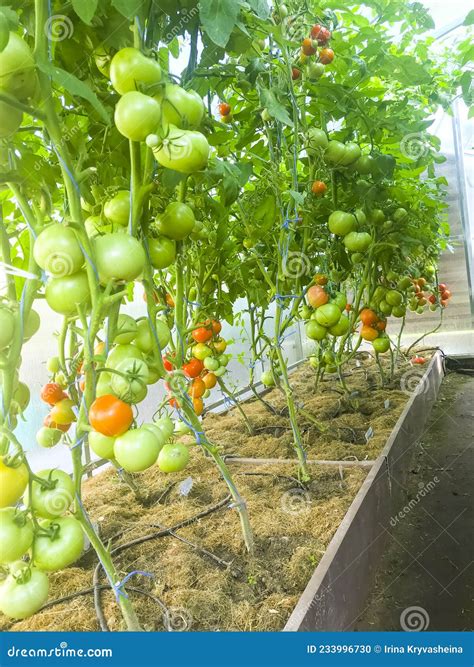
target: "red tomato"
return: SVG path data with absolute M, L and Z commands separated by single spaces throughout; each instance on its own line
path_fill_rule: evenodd
M 432 294 L 428 297 L 428 301 L 432 304 L 435 304 L 436 302 L 436 296 L 433 294 Z
M 447 300 L 451 298 L 452 294 L 449 290 L 445 289 L 441 294 L 441 299 L 443 300 Z
M 319 24 L 315 24 L 311 29 L 311 33 L 310 31 L 311 36 L 313 39 L 317 39 L 322 28 L 323 27 Z
M 204 368 L 203 362 L 193 357 L 190 361 L 183 365 L 182 369 L 187 376 L 191 378 L 195 378 L 200 375 Z
M 319 59 L 321 63 L 326 64 L 330 64 L 334 59 L 334 52 L 332 49 L 328 48 L 323 48 L 325 49 L 322 49 L 319 55 Z
M 438 285 L 438 289 L 440 292 L 444 292 L 447 288 L 447 285 L 444 283 L 442 283 Z
M 416 356 L 411 359 L 411 363 L 414 364 L 419 364 L 421 365 L 426 363 L 426 359 L 424 357 L 418 356 Z
M 164 367 L 166 371 L 171 371 L 173 370 L 173 366 L 171 362 L 171 361 L 168 360 L 167 357 L 163 356 L 162 358 Z
M 312 187 L 311 189 L 313 194 L 317 196 L 322 196 L 326 193 L 328 188 L 327 187 L 325 183 L 317 180 L 313 182 Z
M 316 38 L 318 42 L 319 45 L 323 45 L 327 43 L 330 39 L 331 37 L 331 33 L 327 28 L 323 27 L 321 27 Z
M 220 115 L 223 116 L 228 116 L 231 112 L 231 107 L 228 103 L 222 102 L 221 102 L 218 107 Z
M 191 334 L 194 340 L 198 343 L 205 343 L 209 341 L 212 337 L 213 333 L 212 329 L 209 329 L 203 326 L 194 330 Z
M 133 421 L 133 412 L 131 406 L 110 393 L 97 398 L 92 404 L 89 410 L 89 421 L 93 429 L 109 437 L 116 437 L 126 432 L 130 427 Z
M 298 68 L 294 67 L 292 69 L 292 78 L 293 80 L 297 80 L 299 79 L 301 75 L 301 71 Z
M 387 321 L 385 320 L 379 319 L 375 325 L 375 328 L 379 331 L 385 331 L 387 325 Z
M 219 335 L 222 329 L 222 324 L 218 321 L 214 320 L 213 319 L 211 323 L 212 325 L 213 332 L 215 335 Z
M 444 308 L 447 307 L 448 303 L 448 302 L 449 301 L 441 299 L 443 300 L 440 301 L 442 307 Z
M 43 386 L 41 393 L 41 399 L 45 402 L 50 405 L 54 405 L 60 401 L 68 398 L 67 393 L 66 395 L 61 386 L 57 383 L 48 383 Z

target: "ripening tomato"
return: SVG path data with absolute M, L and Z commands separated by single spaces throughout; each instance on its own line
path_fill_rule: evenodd
M 325 286 L 328 282 L 328 278 L 325 274 L 317 273 L 313 278 L 314 283 L 317 285 L 321 286 Z
M 171 294 L 167 293 L 165 297 L 165 299 L 166 303 L 169 308 L 174 308 L 175 306 L 175 302 Z
M 444 300 L 448 300 L 451 298 L 452 294 L 448 289 L 445 289 L 441 294 L 441 299 Z
M 379 331 L 369 326 L 363 325 L 360 331 L 360 333 L 361 337 L 365 340 L 370 341 L 374 341 L 379 335 Z
M 194 398 L 193 397 L 192 403 L 193 401 L 193 409 L 197 416 L 201 415 L 204 409 L 204 404 L 202 398 L 196 398 L 198 397 Z
M 228 103 L 224 102 L 221 102 L 218 106 L 219 112 L 221 116 L 226 116 L 230 114 L 231 112 L 231 107 Z
M 447 285 L 444 283 L 442 283 L 438 285 L 438 288 L 439 292 L 443 292 L 447 289 Z
M 432 295 L 429 295 L 428 300 L 431 304 L 435 304 L 436 302 L 436 296 L 434 294 L 430 294 Z
M 313 39 L 317 39 L 322 27 L 320 24 L 314 24 L 311 29 L 310 34 Z
M 298 80 L 301 76 L 301 70 L 295 67 L 293 67 L 292 70 L 292 79 L 294 80 Z
M 375 328 L 379 331 L 385 331 L 387 325 L 387 321 L 383 319 L 379 319 L 375 324 Z
M 59 426 L 71 424 L 72 422 L 76 421 L 76 415 L 73 409 L 74 403 L 71 399 L 65 398 L 56 403 L 52 408 L 50 414 L 51 420 Z
M 2 508 L 16 504 L 23 494 L 28 484 L 29 474 L 26 465 L 22 462 L 15 462 L 10 465 L 7 456 L 0 458 L 0 508 Z
M 325 48 L 320 51 L 319 55 L 319 59 L 321 63 L 325 64 L 330 64 L 334 59 L 334 51 L 329 48 Z
M 415 356 L 411 359 L 411 363 L 413 364 L 417 364 L 422 365 L 426 363 L 426 359 L 423 357 L 419 356 Z
M 213 347 L 216 353 L 219 354 L 223 354 L 225 351 L 227 347 L 227 343 L 224 339 L 220 338 L 218 340 L 214 342 Z
M 43 401 L 51 406 L 68 397 L 63 390 L 61 386 L 57 383 L 47 383 L 42 387 L 40 396 Z
M 182 366 L 183 371 L 187 376 L 191 378 L 195 378 L 199 376 L 203 370 L 204 366 L 202 361 L 195 358 L 190 358 L 192 359 Z
M 167 357 L 163 356 L 162 359 L 165 370 L 169 372 L 173 370 L 173 364 L 172 364 Z
M 216 334 L 216 336 L 220 334 L 222 330 L 222 325 L 219 321 L 215 320 L 212 320 L 211 323 L 212 329 L 215 336 Z
M 133 421 L 133 412 L 131 406 L 113 395 L 104 395 L 95 399 L 90 408 L 89 413 L 89 421 L 92 427 L 98 432 L 110 437 L 116 437 L 126 432 L 130 427 Z
M 311 189 L 313 194 L 317 196 L 323 196 L 327 191 L 327 186 L 324 182 L 320 181 L 314 181 Z
M 311 56 L 315 54 L 316 52 L 316 48 L 314 48 L 312 39 L 308 38 L 305 38 L 302 43 L 302 51 L 305 56 Z
M 198 343 L 205 343 L 209 341 L 213 336 L 213 331 L 203 326 L 199 327 L 192 332 L 192 338 Z
M 324 27 L 320 27 L 320 29 L 316 38 L 319 45 L 325 45 L 331 38 L 331 33 L 328 29 Z
M 363 324 L 367 326 L 372 326 L 376 324 L 378 320 L 377 314 L 372 310 L 368 308 L 363 308 L 360 314 L 360 319 Z
M 67 424 L 59 424 L 55 422 L 54 421 L 51 416 L 51 414 L 48 414 L 44 419 L 43 423 L 46 428 L 51 429 L 59 430 L 63 432 L 67 432 L 69 429 L 71 425 L 71 423 Z
M 324 289 L 324 288 L 319 285 L 314 285 L 308 289 L 307 296 L 307 300 L 310 306 L 314 308 L 317 308 L 329 302 L 329 296 Z

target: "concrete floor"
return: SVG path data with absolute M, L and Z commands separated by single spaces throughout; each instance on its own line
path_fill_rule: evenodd
M 474 395 L 474 378 L 452 372 L 445 379 L 424 435 L 417 446 L 406 484 L 406 503 L 412 501 L 410 511 L 392 527 L 391 539 L 379 567 L 375 585 L 355 626 L 356 631 L 393 631 L 405 629 L 403 619 L 421 624 L 418 628 L 433 631 L 471 630 L 474 626 L 474 585 L 473 568 L 474 536 L 474 515 L 472 501 L 472 481 L 474 477 L 473 437 Z

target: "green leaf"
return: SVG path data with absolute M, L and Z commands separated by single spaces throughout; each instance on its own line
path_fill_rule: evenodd
M 468 26 L 474 24 L 474 10 L 471 10 L 466 16 L 464 20 L 463 25 Z
M 38 66 L 41 71 L 51 77 L 53 81 L 72 95 L 76 95 L 85 99 L 91 104 L 107 124 L 110 124 L 110 118 L 106 109 L 95 94 L 88 85 L 72 74 L 60 68 L 55 66 L 48 62 L 38 61 Z
M 112 0 L 112 6 L 121 14 L 129 20 L 133 20 L 137 15 L 141 15 L 144 6 L 143 0 Z M 79 0 L 77 1 L 81 2 L 84 0 Z
M 270 14 L 270 9 L 267 0 L 247 0 L 249 5 L 260 18 L 267 19 Z
M 262 104 L 268 111 L 271 116 L 282 123 L 291 127 L 293 126 L 293 122 L 284 106 L 279 102 L 272 91 L 259 86 L 260 99 Z
M 72 0 L 72 5 L 75 12 L 80 19 L 85 23 L 89 24 L 94 16 L 97 9 L 98 4 L 98 0 Z
M 201 0 L 199 5 L 201 22 L 205 31 L 213 42 L 220 47 L 225 47 L 233 30 L 240 12 L 240 5 L 234 0 Z

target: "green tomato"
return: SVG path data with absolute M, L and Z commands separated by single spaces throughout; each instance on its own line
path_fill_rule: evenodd
M 192 209 L 184 203 L 176 202 L 172 202 L 167 207 L 163 213 L 158 215 L 156 220 L 160 233 L 174 240 L 182 240 L 188 236 L 192 231 L 196 222 Z
M 406 290 L 410 287 L 412 286 L 411 278 L 408 276 L 404 276 L 398 281 L 397 286 L 397 290 L 401 290 L 402 291 Z
M 90 216 L 85 220 L 84 224 L 88 237 L 92 239 L 97 236 L 105 233 L 109 233 L 113 231 L 113 224 L 109 222 L 104 222 L 100 216 Z
M 84 270 L 69 276 L 50 279 L 46 286 L 45 294 L 46 300 L 51 309 L 60 314 L 68 316 L 73 314 L 76 310 L 78 305 L 84 306 L 88 306 L 90 302 L 90 294 L 87 274 Z
M 382 336 L 375 339 L 372 343 L 374 349 L 377 354 L 382 354 L 386 352 L 390 349 L 390 340 L 387 336 Z
M 306 320 L 310 318 L 312 313 L 312 309 L 307 305 L 305 303 L 299 310 L 299 315 L 301 319 Z
M 115 109 L 114 119 L 117 129 L 123 136 L 132 141 L 140 142 L 145 141 L 148 135 L 156 132 L 161 118 L 161 108 L 159 103 L 154 98 L 139 92 L 133 91 L 125 94 L 118 102 Z
M 350 323 L 348 317 L 341 315 L 339 321 L 333 326 L 329 327 L 329 333 L 335 337 L 339 337 L 345 335 L 349 331 L 350 327 Z
M 344 166 L 350 165 L 355 162 L 359 159 L 361 155 L 361 151 L 359 145 L 353 142 L 349 142 L 345 144 L 345 152 L 340 163 Z
M 44 270 L 56 277 L 62 277 L 69 276 L 78 272 L 84 264 L 84 257 L 80 245 L 72 228 L 58 223 L 53 223 L 42 230 L 34 243 L 33 254 L 36 263 Z
M 111 385 L 111 374 L 103 371 L 99 375 L 96 386 L 96 397 L 113 394 L 113 391 Z
M 148 354 L 153 351 L 156 341 L 159 347 L 160 351 L 164 350 L 169 343 L 171 338 L 171 334 L 168 325 L 162 320 L 157 318 L 155 325 L 155 330 L 157 339 L 157 342 L 149 324 L 147 319 L 140 320 L 138 323 L 138 329 L 135 344 L 139 349 Z
M 217 377 L 221 377 L 225 374 L 227 369 L 223 366 L 219 366 L 219 368 L 214 371 L 213 371 L 216 376 Z
M 104 204 L 104 216 L 114 225 L 125 227 L 128 225 L 130 216 L 130 192 L 126 190 L 121 190 Z
M 187 465 L 189 461 L 189 451 L 187 447 L 179 442 L 174 444 L 166 444 L 161 450 L 158 457 L 158 466 L 162 472 L 168 473 L 179 472 L 183 470 Z
M 328 373 L 333 374 L 337 372 L 337 366 L 334 364 L 327 364 L 325 368 L 325 372 Z
M 359 157 L 355 164 L 357 171 L 362 175 L 370 175 L 374 166 L 374 159 L 369 155 L 364 155 Z
M 143 55 L 138 49 L 127 47 L 118 51 L 114 56 L 110 64 L 110 76 L 112 84 L 116 91 L 121 95 L 148 86 L 154 86 L 161 81 L 161 69 L 158 63 L 154 60 Z
M 338 322 L 341 317 L 341 312 L 338 306 L 332 303 L 328 303 L 319 307 L 316 311 L 316 322 L 324 327 L 332 327 Z
M 275 386 L 275 379 L 272 371 L 270 370 L 266 370 L 268 371 L 264 371 L 261 375 L 260 380 L 263 385 L 267 387 L 271 387 Z
M 389 305 L 394 306 L 400 306 L 403 300 L 403 296 L 399 291 L 395 290 L 390 290 L 386 293 L 385 298 L 385 300 Z
M 392 316 L 399 318 L 405 317 L 406 313 L 406 306 L 402 305 L 396 305 L 392 307 Z
M 358 225 L 362 225 L 366 224 L 367 220 L 367 217 L 365 213 L 362 209 L 357 209 L 354 211 L 354 215 L 358 224 Z
M 110 281 L 118 281 L 131 282 L 140 276 L 145 268 L 146 260 L 145 252 L 140 242 L 135 238 L 127 234 L 115 233 L 94 238 L 94 244 L 96 264 L 100 279 L 103 284 L 107 284 Z
M 388 302 L 383 299 L 379 304 L 379 309 L 383 314 L 388 316 L 391 315 L 392 311 L 392 307 Z
M 168 438 L 166 438 L 161 428 L 157 424 L 153 423 L 145 423 L 140 427 L 147 430 L 151 432 L 159 443 L 160 449 L 166 442 Z
M 345 145 L 341 142 L 334 140 L 330 140 L 324 155 L 325 159 L 330 162 L 337 165 L 342 164 L 343 160 L 345 159 L 346 151 Z
M 106 366 L 112 369 L 116 369 L 119 364 L 123 361 L 130 358 L 134 359 L 143 360 L 143 353 L 135 345 L 128 344 L 124 345 L 115 345 L 110 352 L 106 361 Z M 100 376 L 105 375 L 102 372 Z
M 21 561 L 16 564 L 14 569 L 10 566 L 10 573 L 0 585 L 0 611 L 10 618 L 18 620 L 24 619 L 29 617 L 36 613 L 45 603 L 48 597 L 49 589 L 49 581 L 47 575 L 35 568 L 29 567 L 27 563 Z
M 23 115 L 22 111 L 12 106 L 5 102 L 0 102 L 0 138 L 6 138 L 14 135 L 22 123 Z
M 15 97 L 20 101 L 24 101 L 34 96 L 37 90 L 38 81 L 36 74 L 36 64 L 32 53 L 28 45 L 19 35 L 14 32 L 10 32 L 8 42 L 5 48 L 0 53 L 0 89 L 5 92 Z M 17 115 L 11 106 L 10 108 L 13 116 Z
M 117 373 L 111 373 L 111 386 L 114 394 L 127 403 L 139 403 L 147 396 L 147 383 L 149 376 L 148 367 L 144 361 L 132 358 L 123 360 L 116 368 Z
M 325 71 L 325 67 L 323 63 L 317 63 L 311 62 L 308 68 L 308 78 L 311 80 L 317 80 L 321 78 Z
M 46 427 L 42 426 L 36 434 L 37 443 L 41 446 L 46 448 L 50 448 L 54 446 L 60 442 L 63 433 L 60 429 Z
M 151 467 L 156 461 L 160 452 L 161 447 L 161 443 L 156 434 L 149 429 L 141 427 L 142 428 L 132 429 L 120 436 L 116 438 L 114 449 L 114 455 L 119 464 L 128 472 L 141 472 Z
M 376 288 L 373 295 L 373 300 L 377 303 L 383 299 L 387 290 L 386 289 L 385 287 L 379 285 Z
M 19 559 L 28 551 L 32 544 L 34 534 L 32 521 L 27 516 L 26 512 L 21 512 L 14 508 L 9 507 L 0 509 L 0 563 L 8 563 Z
M 34 563 L 37 568 L 44 571 L 55 571 L 63 569 L 67 567 L 79 559 L 82 553 L 84 545 L 84 536 L 80 522 L 76 519 L 72 517 L 61 517 L 49 522 L 44 522 L 41 527 L 45 529 L 53 528 L 53 532 L 51 536 L 38 534 L 35 538 L 33 547 L 34 559 Z
M 218 356 L 218 361 L 220 366 L 226 367 L 228 364 L 230 360 L 230 355 L 222 354 Z
M 328 148 L 329 142 L 327 135 L 322 129 L 312 127 L 308 129 L 307 147 L 307 151 L 309 155 L 313 155 L 317 153 L 321 150 L 325 150 Z
M 168 440 L 172 436 L 174 431 L 174 427 L 173 422 L 170 417 L 166 416 L 154 421 L 154 424 L 159 427 L 162 432 L 164 436 L 165 440 Z
M 350 260 L 354 266 L 355 265 L 362 263 L 364 261 L 365 257 L 362 253 L 354 253 L 350 255 Z
M 150 260 L 153 267 L 161 270 L 167 268 L 175 262 L 176 258 L 176 242 L 175 240 L 162 235 L 157 238 L 148 238 L 148 248 Z
M 354 230 L 357 225 L 356 218 L 352 214 L 341 211 L 335 211 L 329 216 L 328 225 L 330 232 L 338 236 L 345 236 Z
M 196 127 L 200 125 L 203 119 L 205 110 L 203 102 L 200 96 L 193 90 L 187 91 L 175 84 L 166 84 L 163 94 L 156 97 L 162 103 L 163 126 L 172 125 L 179 128 Z
M 186 424 L 182 421 L 177 419 L 174 423 L 174 434 L 178 437 L 192 433 L 192 429 Z
M 217 358 L 210 356 L 206 356 L 203 361 L 204 365 L 205 368 L 210 371 L 216 371 L 220 366 L 220 364 Z
M 386 275 L 387 280 L 390 282 L 395 282 L 398 278 L 398 273 L 394 272 L 396 271 L 389 270 Z
M 186 174 L 191 174 L 204 169 L 208 163 L 210 149 L 209 144 L 205 136 L 199 132 L 180 129 L 170 124 L 165 138 L 161 139 L 156 135 L 151 134 L 147 138 L 147 145 L 151 148 L 156 159 L 160 165 L 178 172 Z
M 310 319 L 306 324 L 305 329 L 307 337 L 313 340 L 322 341 L 327 335 L 327 328 L 318 323 L 315 319 Z M 340 311 L 338 315 L 340 316 Z M 316 318 L 316 312 L 315 315 Z
M 114 448 L 115 438 L 107 436 L 95 431 L 90 431 L 88 435 L 88 442 L 90 447 L 95 454 L 101 458 L 108 459 L 113 458 L 114 454 Z
M 52 374 L 55 374 L 59 372 L 60 368 L 60 362 L 59 357 L 50 357 L 47 361 L 47 371 Z
M 336 292 L 334 296 L 330 301 L 330 303 L 335 303 L 342 312 L 345 308 L 347 304 L 347 297 L 345 293 L 341 292 Z
M 15 318 L 12 312 L 8 308 L 4 307 L 0 307 L 0 351 L 10 346 L 13 341 L 14 336 L 15 332 Z
M 357 232 L 353 231 L 344 236 L 343 242 L 346 248 L 351 252 L 355 252 L 362 253 L 368 249 L 372 242 L 372 238 L 370 234 L 366 232 Z
M 48 469 L 37 473 L 36 476 L 44 480 L 53 484 L 53 488 L 49 488 L 34 480 L 31 486 L 31 504 L 34 512 L 41 517 L 48 519 L 54 519 L 64 514 L 70 507 L 74 499 L 75 492 L 74 483 L 71 477 L 63 471 L 58 469 Z M 30 497 L 27 491 L 26 497 Z
M 114 338 L 114 344 L 130 344 L 136 337 L 138 328 L 135 319 L 129 315 L 125 314 L 119 314 L 117 322 L 116 334 Z
M 402 208 L 397 208 L 393 214 L 393 220 L 396 222 L 404 222 L 408 217 L 408 212 L 406 209 Z
M 379 225 L 383 223 L 386 220 L 384 212 L 380 209 L 372 209 L 369 214 L 368 218 L 371 223 L 375 225 Z

